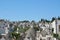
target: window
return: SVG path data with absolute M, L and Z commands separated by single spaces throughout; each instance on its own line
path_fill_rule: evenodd
M 29 39 L 30 39 L 30 37 L 26 37 Z
M 41 38 L 40 40 L 42 40 Z
M 2 35 L 0 35 L 0 40 L 2 37 Z
M 59 26 L 59 32 L 60 30 L 60 24 Z

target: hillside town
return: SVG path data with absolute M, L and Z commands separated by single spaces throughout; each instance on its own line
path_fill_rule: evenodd
M 41 19 L 40 21 L 36 22 L 34 20 L 30 21 L 24 20 L 26 21 L 12 21 L 1 19 L 0 20 L 0 40 L 60 40 L 60 17 L 56 18 L 54 16 L 51 20 Z

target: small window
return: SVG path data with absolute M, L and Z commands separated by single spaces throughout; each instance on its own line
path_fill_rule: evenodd
M 26 37 L 29 39 L 30 39 L 30 37 Z
M 42 40 L 41 38 L 40 40 Z

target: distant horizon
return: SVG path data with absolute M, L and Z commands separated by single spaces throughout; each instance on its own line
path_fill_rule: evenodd
M 12 20 L 0 18 L 0 20 L 4 20 L 11 21 L 35 21 L 36 22 L 41 21 L 41 19 L 47 20 L 50 21 L 52 20 L 52 18 L 59 18 L 58 17 L 60 18 L 60 16 L 56 17 L 51 17 L 51 18 L 51 19 L 40 18 L 40 20 L 37 20 L 37 21 L 33 19 L 34 20 Z
M 22 20 L 21 21 L 26 20 L 33 21 L 31 20 L 39 21 L 42 17 L 44 19 L 51 20 L 52 17 L 56 17 L 60 16 L 60 0 L 0 0 L 0 19 L 6 19 L 12 21 L 18 21 Z

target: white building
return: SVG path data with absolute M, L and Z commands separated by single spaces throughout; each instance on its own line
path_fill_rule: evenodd
M 52 31 L 51 23 L 49 23 L 45 21 L 46 22 L 43 21 L 39 23 L 40 30 L 41 29 L 43 30 L 41 31 L 37 31 L 36 35 L 36 39 L 39 40 L 54 40 L 53 36 L 51 35 Z
M 56 19 L 58 20 L 54 20 L 51 24 L 52 24 L 52 28 L 54 28 L 53 34 L 54 33 L 56 33 L 60 35 L 60 20 Z

